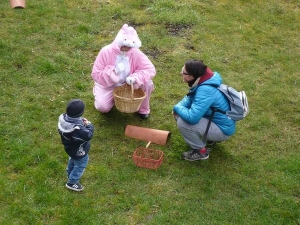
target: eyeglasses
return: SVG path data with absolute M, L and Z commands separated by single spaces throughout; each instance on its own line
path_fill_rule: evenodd
M 182 70 L 180 73 L 181 77 L 183 75 L 191 75 L 187 73 Z

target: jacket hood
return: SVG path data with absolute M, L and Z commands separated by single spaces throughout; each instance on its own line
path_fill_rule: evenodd
M 214 75 L 212 77 L 201 84 L 202 86 L 202 84 L 207 85 L 220 86 L 222 83 L 222 79 L 219 73 L 218 72 L 214 72 Z
M 80 129 L 78 125 L 81 125 L 83 123 L 81 119 L 77 118 L 76 119 L 72 118 L 72 121 L 68 121 L 67 119 L 67 115 L 66 114 L 62 114 L 59 116 L 58 127 L 58 128 L 61 132 L 66 133 L 70 133 L 74 131 L 76 129 Z
M 199 86 L 204 85 L 220 86 L 222 83 L 222 79 L 219 73 L 218 72 L 214 72 L 213 76 L 209 79 L 198 85 L 190 89 L 190 93 L 194 93 L 197 89 Z

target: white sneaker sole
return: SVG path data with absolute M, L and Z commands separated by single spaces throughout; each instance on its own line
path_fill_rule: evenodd
M 190 159 L 185 157 L 183 157 L 184 160 L 189 161 L 194 161 L 205 160 L 209 158 L 209 154 L 207 157 L 203 158 L 194 159 Z

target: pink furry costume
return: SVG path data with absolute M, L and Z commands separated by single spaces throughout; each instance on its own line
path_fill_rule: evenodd
M 140 88 L 146 92 L 147 96 L 138 111 L 139 114 L 148 116 L 150 112 L 150 97 L 154 87 L 152 79 L 156 74 L 156 71 L 154 66 L 147 56 L 138 49 L 141 47 L 141 42 L 134 28 L 124 24 L 113 42 L 101 49 L 94 63 L 91 76 L 95 82 L 94 83 L 93 93 L 95 98 L 94 104 L 96 109 L 101 112 L 106 113 L 110 111 L 114 105 L 113 90 L 115 87 L 123 85 L 126 83 L 134 82 L 134 89 Z M 121 52 L 121 46 L 131 47 L 128 51 Z

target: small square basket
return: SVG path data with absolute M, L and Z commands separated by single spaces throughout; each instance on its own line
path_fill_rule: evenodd
M 164 154 L 162 151 L 158 150 L 141 147 L 138 147 L 134 152 L 132 157 L 134 162 L 136 166 L 151 169 L 155 169 L 159 168 L 162 163 Z

